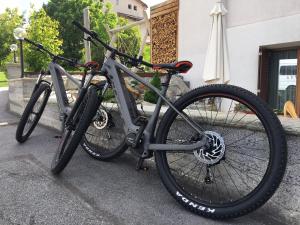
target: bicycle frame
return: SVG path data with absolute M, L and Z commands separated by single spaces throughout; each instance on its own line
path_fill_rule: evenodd
M 131 103 L 126 99 L 126 95 L 128 95 L 128 92 L 124 84 L 124 79 L 119 71 L 122 71 L 126 74 L 144 85 L 155 92 L 159 97 L 159 98 L 154 111 L 147 124 L 143 132 L 144 150 L 143 157 L 149 156 L 149 151 L 163 150 L 164 151 L 191 151 L 199 149 L 207 144 L 206 138 L 202 131 L 200 127 L 189 118 L 184 112 L 180 112 L 166 97 L 166 94 L 172 74 L 168 74 L 166 81 L 162 86 L 162 90 L 161 91 L 156 88 L 147 81 L 131 71 L 127 67 L 116 61 L 115 62 L 114 56 L 110 56 L 104 63 L 101 70 L 101 74 L 106 74 L 113 88 L 118 102 L 121 115 L 124 121 L 126 135 L 132 133 L 136 134 L 139 130 L 140 126 L 135 125 L 134 123 L 130 108 Z M 153 142 L 155 129 L 158 123 L 158 119 L 161 108 L 163 101 L 179 115 L 197 132 L 202 136 L 201 140 L 193 144 L 186 145 L 172 144 L 154 144 Z
M 72 75 L 68 73 L 65 69 L 55 62 L 50 62 L 48 66 L 50 73 L 52 81 L 50 84 L 52 88 L 53 85 L 56 96 L 59 110 L 60 114 L 59 116 L 60 120 L 63 120 L 67 114 L 68 116 L 71 111 L 71 108 L 69 104 L 67 96 L 65 87 L 62 76 L 64 75 L 73 83 L 78 87 L 78 89 L 82 88 L 82 84 L 79 80 L 75 79 Z M 37 85 L 42 81 L 43 74 L 40 74 L 36 82 L 36 86 Z

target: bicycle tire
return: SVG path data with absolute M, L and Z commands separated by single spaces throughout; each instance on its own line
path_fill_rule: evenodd
M 126 141 L 126 135 L 124 129 L 124 122 L 120 114 L 119 108 L 117 103 L 106 102 L 104 99 L 98 109 L 97 115 L 91 123 L 87 131 L 83 137 L 81 143 L 82 148 L 86 152 L 92 157 L 97 160 L 104 161 L 109 161 L 117 158 L 121 156 L 128 148 Z M 131 93 L 129 96 L 131 101 L 135 101 Z
M 75 128 L 71 129 L 70 127 L 66 127 L 62 136 L 62 139 L 55 154 L 51 164 L 51 171 L 55 176 L 61 173 L 67 165 L 71 159 L 80 142 L 90 123 L 96 113 L 101 101 L 97 93 L 98 89 L 94 86 L 90 86 L 88 92 L 81 103 L 77 111 L 74 116 Z M 73 135 L 70 134 L 74 131 Z
M 227 85 L 210 85 L 195 89 L 177 100 L 174 105 L 178 110 L 182 111 L 195 101 L 211 96 L 227 96 L 248 106 L 254 111 L 261 122 L 268 138 L 270 149 L 270 155 L 265 174 L 262 179 L 252 192 L 237 200 L 217 204 L 204 198 L 218 199 L 210 193 L 214 187 L 207 190 L 206 196 L 200 199 L 202 193 L 194 191 L 195 186 L 189 187 L 190 183 L 185 186 L 179 182 L 179 177 L 182 176 L 182 180 L 186 180 L 190 178 L 185 174 L 177 175 L 172 169 L 176 168 L 168 158 L 169 153 L 162 151 L 156 151 L 155 156 L 157 169 L 164 185 L 170 194 L 185 208 L 192 212 L 205 217 L 215 219 L 224 219 L 240 217 L 257 209 L 270 199 L 278 187 L 284 175 L 287 159 L 287 146 L 284 131 L 280 122 L 276 116 L 267 105 L 262 100 L 252 93 L 244 89 L 235 86 Z M 157 132 L 157 143 L 167 143 L 167 138 L 171 137 L 171 129 L 175 122 L 177 114 L 173 109 L 169 109 L 165 114 L 162 119 Z M 240 174 L 241 178 L 251 176 L 248 174 Z M 222 160 L 226 161 L 229 155 L 224 155 Z M 226 174 L 225 169 L 218 174 Z M 205 176 L 205 181 L 201 181 L 203 186 L 207 181 Z M 213 166 L 221 166 L 222 162 L 218 163 Z M 221 188 L 225 189 L 227 180 Z M 240 140 L 251 143 L 245 138 Z M 258 138 L 253 145 L 259 144 Z M 236 148 L 240 151 L 243 146 Z M 252 116 L 249 112 L 245 112 L 251 117 Z M 219 195 L 224 198 L 229 196 Z M 232 128 L 225 128 L 225 131 Z M 243 148 L 249 148 L 248 145 Z M 205 118 L 203 114 L 203 122 Z M 200 193 L 198 197 L 196 193 Z M 250 164 L 250 159 L 247 159 Z M 236 135 L 241 135 L 241 131 L 240 133 Z M 192 157 L 191 155 L 186 157 Z
M 51 88 L 49 84 L 42 83 L 39 86 L 33 93 L 27 105 L 26 106 L 18 124 L 16 132 L 16 140 L 20 143 L 24 143 L 29 137 L 32 133 L 39 121 L 45 108 L 49 98 L 51 92 Z M 39 99 L 44 92 L 44 95 L 38 111 L 34 113 L 34 119 L 31 123 L 30 127 L 26 130 L 24 135 L 24 132 L 25 128 L 28 121 L 33 112 L 34 108 L 39 100 Z

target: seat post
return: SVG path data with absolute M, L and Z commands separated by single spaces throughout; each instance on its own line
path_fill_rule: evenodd
M 163 96 L 167 96 L 166 95 L 169 85 L 171 79 L 173 74 L 171 72 L 168 72 L 167 76 L 166 74 L 166 78 L 165 81 L 161 83 L 162 88 L 161 93 Z
M 174 72 L 169 71 L 166 77 L 166 78 L 165 82 L 164 82 L 167 87 L 168 87 L 172 77 L 174 74 Z

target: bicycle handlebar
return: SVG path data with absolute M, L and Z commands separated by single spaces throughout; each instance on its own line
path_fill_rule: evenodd
M 74 60 L 69 59 L 58 55 L 56 55 L 51 52 L 43 47 L 43 45 L 39 43 L 36 43 L 26 38 L 24 38 L 24 42 L 25 41 L 36 47 L 40 50 L 45 52 L 46 53 L 54 60 L 56 59 L 68 62 L 70 65 L 74 66 L 78 66 L 82 67 L 84 66 L 78 63 Z
M 136 63 L 137 64 L 141 64 L 151 68 L 153 68 L 153 64 L 152 64 L 128 55 L 124 53 L 120 52 L 116 49 L 108 45 L 104 42 L 98 37 L 97 33 L 93 32 L 94 31 L 89 30 L 76 21 L 73 21 L 72 23 L 83 32 L 87 34 L 92 38 L 99 42 L 102 45 L 109 51 L 115 54 L 116 55 L 132 60 L 132 62 Z

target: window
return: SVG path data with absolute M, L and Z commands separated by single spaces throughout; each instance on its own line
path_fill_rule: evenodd
M 300 80 L 300 76 L 298 68 L 300 69 L 300 60 L 298 60 L 300 53 L 300 49 L 297 48 L 293 49 L 280 49 L 276 50 L 272 49 L 261 49 L 260 52 L 259 85 L 259 95 L 275 110 L 282 114 L 284 106 L 287 101 L 292 101 L 295 105 L 297 114 L 300 115 Z
M 280 66 L 280 76 L 295 75 L 296 75 L 297 71 L 297 64 L 296 66 L 297 60 L 295 60 L 291 59 L 293 60 L 288 60 L 287 63 L 291 63 L 293 64 L 285 65 Z
M 134 10 L 137 11 L 137 6 L 134 6 Z
M 128 9 L 132 9 L 132 5 L 130 4 L 128 4 Z

